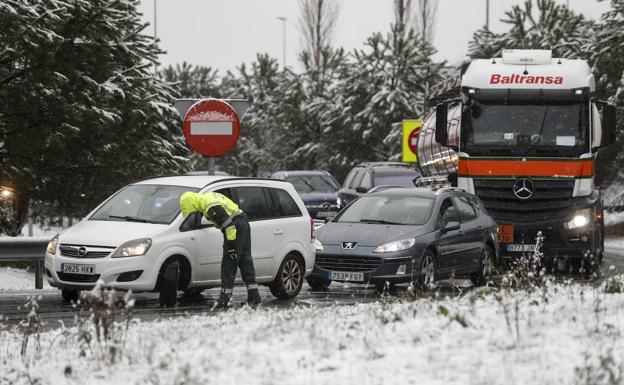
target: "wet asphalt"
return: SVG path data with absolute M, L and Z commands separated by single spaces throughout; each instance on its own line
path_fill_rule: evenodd
M 77 315 L 81 312 L 79 305 L 64 303 L 59 290 L 34 290 L 0 291 L 0 325 L 8 328 L 17 327 L 26 316 L 27 310 L 24 306 L 28 298 L 34 296 L 38 297 L 38 313 L 43 323 L 43 329 L 53 329 L 64 326 L 70 327 L 75 325 Z M 304 283 L 302 290 L 295 300 L 289 301 L 276 300 L 267 287 L 260 286 L 263 307 L 270 307 L 284 309 L 295 306 L 318 307 L 351 305 L 379 301 L 380 297 L 374 287 L 356 284 L 332 283 L 329 292 L 313 292 L 308 285 Z M 176 306 L 171 308 L 160 308 L 157 293 L 140 293 L 132 295 L 135 301 L 134 317 L 147 321 L 202 314 L 208 316 L 219 310 L 212 310 L 219 296 L 219 288 L 212 288 L 195 295 L 178 294 Z M 606 250 L 602 270 L 608 272 L 611 265 L 618 272 L 624 272 L 624 242 L 622 247 L 608 246 Z M 458 281 L 451 285 L 442 282 L 437 292 L 446 295 L 460 295 L 471 289 L 469 281 Z M 233 296 L 234 306 L 243 306 L 246 299 L 245 287 L 236 287 Z M 398 297 L 405 295 L 405 287 L 399 287 L 388 295 Z M 591 280 L 591 285 L 599 285 L 605 277 Z M 117 293 L 121 297 L 125 293 Z

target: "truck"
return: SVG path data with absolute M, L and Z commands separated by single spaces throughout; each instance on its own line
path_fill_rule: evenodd
M 587 62 L 579 59 L 553 58 L 551 50 L 503 50 L 502 57 L 467 61 L 461 64 L 459 77 L 447 81 L 435 102 L 435 110 L 426 118 L 417 141 L 418 162 L 426 181 L 445 179 L 451 184 L 477 196 L 497 223 L 502 258 L 509 262 L 534 251 L 539 231 L 543 238 L 543 266 L 558 269 L 577 266 L 588 273 L 600 264 L 604 250 L 604 224 L 601 192 L 594 184 L 597 151 L 615 142 L 615 107 L 596 98 L 595 79 Z

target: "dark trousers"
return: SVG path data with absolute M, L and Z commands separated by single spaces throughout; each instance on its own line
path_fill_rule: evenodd
M 228 243 L 224 237 L 223 253 L 221 269 L 221 273 L 222 289 L 230 293 L 234 286 L 235 279 L 237 268 L 240 268 L 243 281 L 248 286 L 256 284 L 256 277 L 251 252 L 251 246 L 250 227 L 246 216 L 244 213 L 237 216 L 233 219 L 233 223 L 236 227 L 236 238 L 234 242 L 234 247 L 236 251 L 236 258 L 234 259 L 228 255 Z

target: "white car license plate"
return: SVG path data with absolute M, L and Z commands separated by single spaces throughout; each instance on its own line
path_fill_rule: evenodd
M 364 280 L 364 274 L 361 272 L 332 272 L 330 271 L 328 275 L 330 280 L 340 281 L 359 282 L 363 282 Z
M 332 211 L 321 211 L 316 213 L 317 217 L 326 217 L 335 216 L 336 214 L 336 212 Z
M 516 252 L 533 252 L 535 248 L 535 245 L 531 244 L 508 244 L 507 247 L 507 251 Z
M 92 275 L 95 271 L 95 265 L 77 264 L 66 263 L 61 263 L 61 273 L 83 274 Z

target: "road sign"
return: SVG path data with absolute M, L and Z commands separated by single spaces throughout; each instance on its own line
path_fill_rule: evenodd
M 416 120 L 403 120 L 402 125 L 403 137 L 402 154 L 402 162 L 417 162 L 417 151 L 416 149 L 418 133 L 419 133 L 422 126 L 422 121 Z
M 235 145 L 239 137 L 240 129 L 240 123 L 238 115 L 232 106 L 228 103 L 222 100 L 216 99 L 203 99 L 192 105 L 185 114 L 183 125 L 183 131 L 187 143 L 192 150 L 207 157 L 214 157 L 222 155 L 231 150 Z

